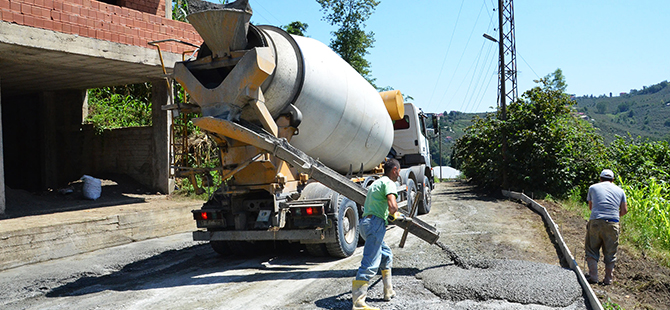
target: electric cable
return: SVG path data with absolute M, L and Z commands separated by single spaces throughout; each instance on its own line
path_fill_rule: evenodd
M 438 76 L 435 82 L 435 85 L 431 94 L 431 96 L 428 102 L 429 106 L 432 102 L 432 100 L 443 71 L 444 65 L 446 61 L 453 39 L 460 17 L 463 6 L 465 0 L 462 0 L 452 32 L 447 49 L 444 56 L 442 64 L 439 71 Z
M 484 7 L 483 3 L 482 6 L 476 19 L 474 23 L 473 28 L 467 41 L 464 49 L 463 52 L 460 57 L 455 69 L 449 82 L 447 85 L 443 94 L 438 102 L 442 102 L 442 101 L 446 95 L 452 82 L 455 77 L 455 73 L 457 72 L 464 55 L 465 55 L 466 51 L 475 29 L 476 29 L 477 23 L 481 15 L 481 13 Z M 456 94 L 458 91 L 457 89 Z M 460 85 L 459 88 L 460 90 Z
M 483 71 L 486 71 L 488 76 L 488 72 L 490 69 L 490 65 L 488 66 L 486 65 L 490 63 L 489 59 L 491 54 L 491 50 L 493 49 L 493 44 L 489 44 L 489 47 L 484 58 L 482 60 L 481 70 L 480 70 L 477 78 L 475 83 L 475 87 L 472 92 L 466 108 L 466 111 L 470 109 L 471 105 L 474 106 L 479 95 L 482 92 L 484 80 L 481 79 L 485 76 Z M 484 42 L 485 44 L 489 42 Z

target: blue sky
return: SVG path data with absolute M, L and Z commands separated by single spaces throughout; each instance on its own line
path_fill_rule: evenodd
M 556 1 L 514 1 L 519 95 L 537 84 L 532 81 L 561 68 L 568 84 L 567 92 L 579 95 L 619 94 L 670 79 L 670 6 L 664 0 Z M 470 112 L 490 111 L 497 103 L 497 45 L 483 38 L 482 34 L 487 33 L 497 38 L 497 13 L 492 10 L 498 5 L 496 0 L 467 0 L 417 1 L 382 0 L 375 12 L 366 23 L 366 30 L 374 32 L 376 41 L 367 58 L 371 63 L 372 74 L 379 86 L 391 86 L 414 98 L 413 102 L 427 112 L 457 111 Z M 285 25 L 293 21 L 308 23 L 307 35 L 328 45 L 335 27 L 322 20 L 323 13 L 315 0 L 251 0 L 253 24 Z

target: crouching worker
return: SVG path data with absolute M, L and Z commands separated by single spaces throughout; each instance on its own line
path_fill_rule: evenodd
M 395 214 L 398 210 L 396 199 L 397 195 L 396 181 L 400 173 L 400 163 L 394 159 L 388 159 L 384 164 L 384 176 L 374 182 L 369 186 L 364 206 L 364 212 L 359 224 L 359 229 L 365 241 L 363 257 L 355 279 L 352 285 L 353 310 L 373 309 L 380 310 L 369 306 L 365 302 L 370 281 L 375 275 L 380 268 L 381 270 L 384 294 L 384 300 L 388 301 L 396 295 L 392 287 L 391 277 L 392 253 L 390 249 L 383 240 L 386 230 L 388 214 Z

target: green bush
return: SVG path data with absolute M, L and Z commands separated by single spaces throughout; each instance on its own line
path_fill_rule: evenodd
M 565 197 L 574 188 L 584 188 L 591 182 L 605 160 L 605 146 L 590 124 L 572 116 L 570 107 L 574 104 L 565 93 L 548 86 L 543 78 L 544 87 L 536 87 L 524 93 L 521 99 L 509 105 L 507 109 L 507 121 L 501 120 L 500 110 L 494 118 L 491 113 L 483 118 L 476 117 L 464 136 L 457 141 L 455 158 L 461 163 L 461 170 L 473 183 L 486 190 L 496 191 L 501 188 L 503 172 L 507 174 L 508 189 L 519 191 L 535 191 L 544 192 L 557 197 Z M 506 133 L 508 147 L 504 161 L 502 154 L 502 133 Z
M 86 122 L 92 124 L 99 131 L 106 129 L 145 126 L 152 126 L 151 83 L 145 83 L 143 84 L 136 84 L 119 87 L 107 87 L 88 90 L 88 115 Z

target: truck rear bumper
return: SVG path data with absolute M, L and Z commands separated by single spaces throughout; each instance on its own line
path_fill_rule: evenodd
M 193 231 L 193 241 L 250 241 L 273 240 L 298 241 L 302 241 L 305 243 L 315 243 L 332 242 L 336 241 L 335 236 L 327 231 L 321 230 L 281 230 L 277 231 Z

